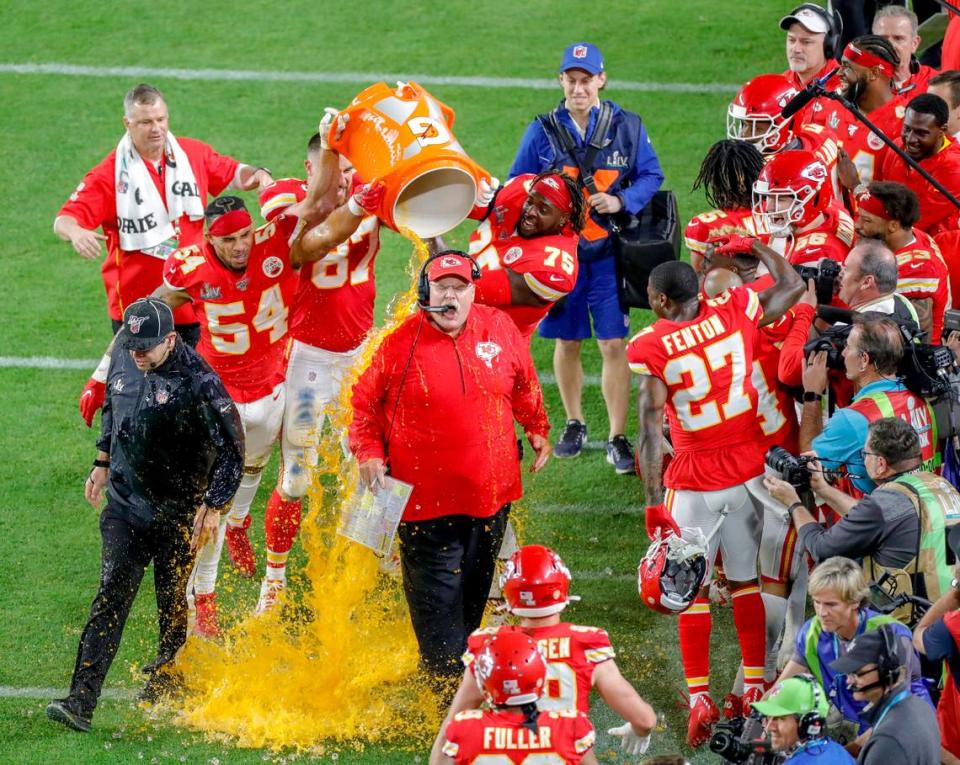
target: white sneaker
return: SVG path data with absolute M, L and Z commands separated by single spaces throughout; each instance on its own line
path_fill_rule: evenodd
M 263 579 L 258 602 L 255 611 L 256 614 L 261 614 L 273 609 L 281 592 L 286 586 L 285 580 L 279 580 Z

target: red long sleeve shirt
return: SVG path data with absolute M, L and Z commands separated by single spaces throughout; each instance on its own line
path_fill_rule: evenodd
M 491 516 L 502 506 L 523 496 L 514 424 L 516 418 L 526 433 L 547 436 L 549 427 L 541 389 L 527 345 L 511 318 L 495 308 L 474 304 L 461 332 L 454 338 L 442 332 L 424 312 L 411 317 L 384 340 L 351 392 L 354 415 L 349 431 L 349 446 L 359 462 L 375 458 L 386 459 L 392 477 L 415 485 L 402 520 L 419 521 L 450 515 Z

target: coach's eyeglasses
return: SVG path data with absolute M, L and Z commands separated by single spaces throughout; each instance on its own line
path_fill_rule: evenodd
M 868 451 L 865 449 L 859 449 L 859 456 L 861 461 L 865 462 L 866 457 L 869 456 L 881 457 L 882 455 L 874 452 Z

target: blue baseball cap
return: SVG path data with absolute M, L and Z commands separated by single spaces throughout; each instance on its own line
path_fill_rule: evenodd
M 573 69 L 581 69 L 592 75 L 596 75 L 604 71 L 604 60 L 599 48 L 589 43 L 579 42 L 571 45 L 565 49 L 560 67 L 560 73 Z

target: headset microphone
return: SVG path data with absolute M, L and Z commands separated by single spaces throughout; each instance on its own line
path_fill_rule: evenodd
M 435 306 L 425 305 L 421 303 L 419 306 L 421 309 L 429 313 L 442 313 L 451 310 L 455 311 L 457 307 L 453 305 L 445 305 Z

